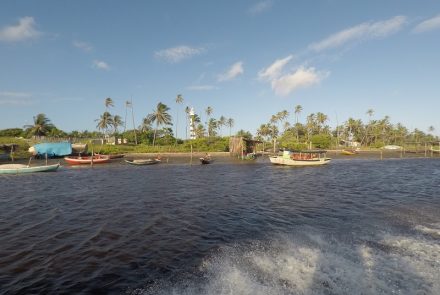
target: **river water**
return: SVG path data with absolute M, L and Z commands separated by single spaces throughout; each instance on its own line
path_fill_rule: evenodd
M 327 166 L 303 168 L 272 166 L 266 160 L 254 162 L 235 162 L 219 161 L 209 165 L 164 164 L 136 167 L 118 163 L 93 167 L 61 167 L 58 172 L 0 177 L 0 294 L 318 294 L 440 294 L 440 159 L 335 160 Z

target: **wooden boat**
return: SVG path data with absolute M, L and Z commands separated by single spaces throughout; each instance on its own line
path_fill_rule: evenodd
M 357 151 L 352 149 L 343 149 L 341 152 L 342 155 L 353 155 L 357 154 Z
M 124 156 L 124 154 L 112 154 L 106 155 L 102 154 L 96 154 L 95 152 L 95 156 L 101 156 L 105 157 L 107 156 L 111 159 L 116 159 L 125 157 Z
M 150 165 L 157 164 L 161 162 L 161 160 L 157 159 L 135 159 L 133 160 L 125 160 L 126 163 L 133 165 Z
M 55 171 L 59 168 L 60 164 L 59 163 L 57 164 L 41 166 L 32 166 L 21 164 L 6 164 L 0 165 L 0 174 L 21 174 L 25 173 L 44 172 Z
M 436 153 L 440 153 L 440 149 L 436 149 L 431 147 L 430 150 L 431 152 Z
M 93 164 L 99 164 L 106 163 L 110 161 L 110 159 L 108 156 L 100 155 L 94 155 L 93 157 L 91 156 L 68 156 L 63 159 L 69 164 L 72 165 L 78 165 L 91 164 L 91 163 L 93 159 Z
M 305 151 L 293 151 L 295 152 L 288 151 L 284 151 L 282 156 L 273 156 L 269 158 L 271 163 L 276 165 L 299 166 L 317 166 L 326 164 L 330 163 L 331 159 L 326 157 L 326 151 L 318 150 L 309 150 Z
M 209 164 L 213 162 L 211 161 L 213 161 L 211 157 L 201 157 L 200 160 L 201 164 Z

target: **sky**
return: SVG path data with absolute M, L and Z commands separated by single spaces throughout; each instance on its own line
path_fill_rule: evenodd
M 0 129 L 19 127 L 31 123 L 36 114 L 44 112 L 58 128 L 67 131 L 96 130 L 96 119 L 105 111 L 104 100 L 110 96 L 116 105 L 109 111 L 125 119 L 125 102 L 132 99 L 136 126 L 161 102 L 168 105 L 173 118 L 179 117 L 178 134 L 182 138 L 185 129 L 183 122 L 184 108 L 189 105 L 206 121 L 205 109 L 209 106 L 213 108 L 213 117 L 234 118 L 234 131 L 241 129 L 254 132 L 274 114 L 285 109 L 290 112 L 290 121 L 294 123 L 294 109 L 297 104 L 303 106 L 300 122 L 310 113 L 322 112 L 329 117 L 328 125 L 341 124 L 351 116 L 368 122 L 367 109 L 374 109 L 373 119 L 380 119 L 387 115 L 394 124 L 399 122 L 411 129 L 417 128 L 427 133 L 429 126 L 435 127 L 434 134 L 440 135 L 440 0 L 371 0 L 367 1 L 337 0 L 295 1 L 291 0 L 157 1 L 58 1 L 2 0 L 0 4 Z M 175 98 L 180 93 L 184 99 L 183 105 L 176 105 Z M 128 128 L 132 128 L 131 118 L 127 118 Z

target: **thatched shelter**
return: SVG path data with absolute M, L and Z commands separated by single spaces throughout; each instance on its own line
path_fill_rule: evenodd
M 235 156 L 243 158 L 247 155 L 250 154 L 256 154 L 257 150 L 257 145 L 258 143 L 262 143 L 261 141 L 249 139 L 244 137 L 232 136 L 229 140 L 229 151 L 231 156 Z

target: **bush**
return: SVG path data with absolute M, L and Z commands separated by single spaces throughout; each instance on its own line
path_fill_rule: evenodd
M 330 135 L 326 134 L 316 134 L 318 135 L 313 135 L 311 138 L 312 143 L 314 147 L 319 148 L 325 149 L 330 147 L 331 146 L 332 138 Z

